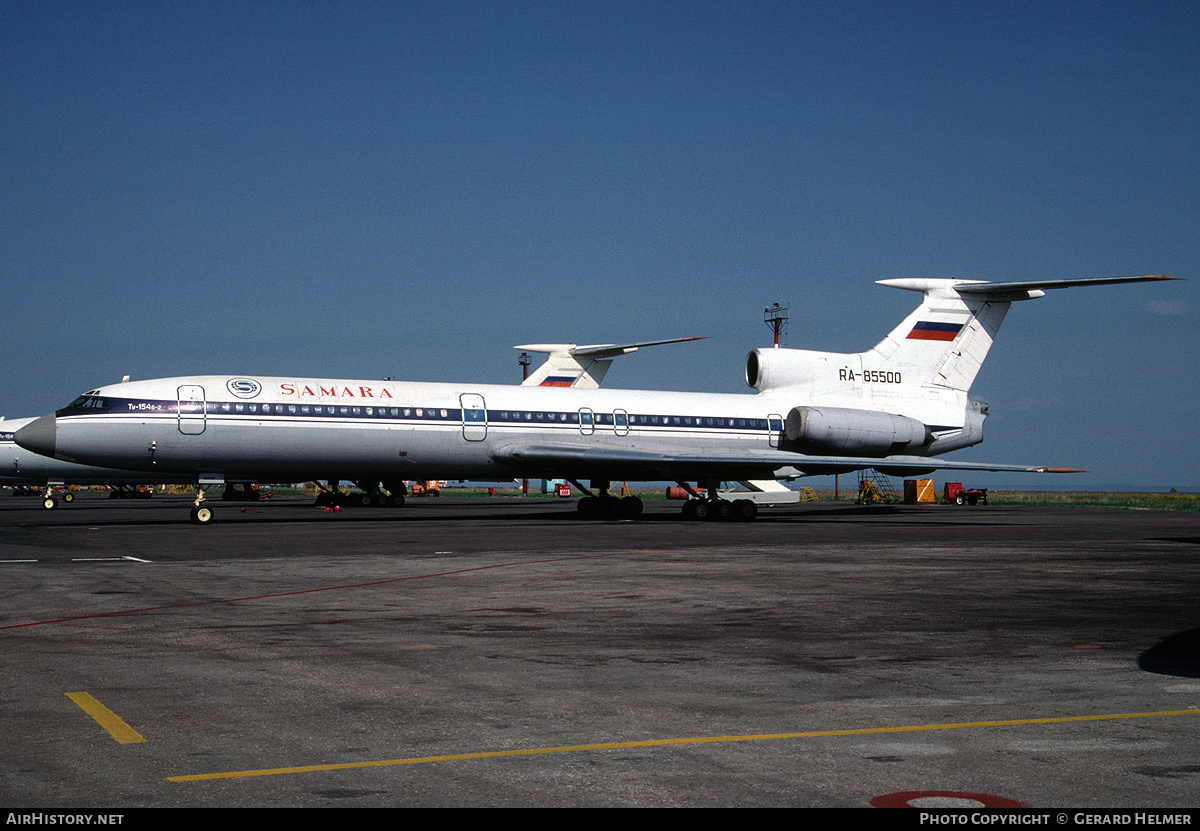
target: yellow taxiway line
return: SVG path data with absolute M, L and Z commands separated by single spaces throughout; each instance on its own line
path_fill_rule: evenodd
M 145 738 L 131 727 L 127 723 L 92 696 L 85 692 L 69 692 L 64 694 L 88 714 L 102 727 L 111 734 L 116 741 L 122 744 L 128 744 L 146 742 Z
M 1200 709 L 1167 711 L 989 721 L 781 733 L 699 737 L 619 742 L 553 747 L 491 751 L 398 759 L 224 772 L 167 777 L 166 782 L 185 782 L 345 770 L 443 762 L 603 750 L 697 744 L 898 733 L 924 731 L 1068 723 L 1122 719 L 1200 715 Z

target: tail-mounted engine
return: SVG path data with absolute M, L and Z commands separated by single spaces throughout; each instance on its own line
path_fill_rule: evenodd
M 811 382 L 818 371 L 826 365 L 829 358 L 838 356 L 804 350 L 784 349 L 756 349 L 748 354 L 746 366 L 746 380 L 748 385 L 760 391 L 804 384 Z
M 840 454 L 879 457 L 900 453 L 912 452 L 932 442 L 932 434 L 926 425 L 912 418 L 879 412 L 829 407 L 797 406 L 788 413 L 785 425 L 785 433 L 789 446 L 807 454 Z

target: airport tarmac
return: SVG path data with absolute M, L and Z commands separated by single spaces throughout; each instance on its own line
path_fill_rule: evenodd
M 1094 509 L 858 505 L 821 503 L 766 510 L 752 523 L 684 522 L 677 503 L 650 502 L 638 521 L 578 521 L 571 502 L 538 499 L 411 499 L 404 509 L 366 508 L 327 513 L 298 498 L 243 505 L 212 500 L 222 521 L 206 528 L 189 524 L 187 497 L 118 502 L 87 495 L 54 510 L 0 495 L 0 630 L 6 751 L 0 755 L 0 805 L 9 810 L 102 810 L 174 806 L 723 806 L 862 807 L 896 805 L 1165 810 L 1197 807 L 1200 779 L 1200 513 Z

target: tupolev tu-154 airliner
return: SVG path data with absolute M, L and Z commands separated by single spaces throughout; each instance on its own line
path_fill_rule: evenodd
M 938 469 L 1043 472 L 1065 470 L 1038 465 L 969 463 L 944 460 L 936 455 L 981 443 L 987 406 L 967 394 L 1012 302 L 1042 297 L 1046 290 L 1175 278 L 1148 276 L 997 282 L 932 279 L 882 279 L 881 285 L 923 293 L 922 304 L 876 346 L 862 353 L 844 354 L 780 348 L 756 349 L 746 359 L 746 380 L 755 394 L 718 394 L 523 385 L 518 386 L 209 375 L 128 382 L 91 389 L 57 412 L 37 419 L 14 433 L 16 444 L 46 456 L 89 465 L 192 476 L 199 485 L 191 519 L 203 525 L 216 519 L 203 500 L 203 485 L 250 476 L 260 481 L 351 480 L 377 500 L 403 503 L 404 480 L 434 478 L 493 480 L 524 478 L 567 478 L 586 494 L 577 505 L 584 517 L 637 517 L 641 500 L 609 496 L 610 481 L 677 481 L 694 493 L 683 510 L 691 518 L 751 519 L 758 509 L 750 500 L 722 500 L 717 491 L 723 481 L 786 479 L 872 468 L 891 475 L 921 475 Z

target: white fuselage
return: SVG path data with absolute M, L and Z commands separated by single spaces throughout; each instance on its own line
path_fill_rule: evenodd
M 713 394 L 627 390 L 219 376 L 199 376 L 109 385 L 91 392 L 57 413 L 52 451 L 57 458 L 83 463 L 217 478 L 395 480 L 432 478 L 502 480 L 525 474 L 585 478 L 673 478 L 669 469 L 647 472 L 645 463 L 627 461 L 637 453 L 712 458 L 712 478 L 734 479 L 718 460 L 758 453 L 774 457 L 760 465 L 760 471 L 796 466 L 791 475 L 801 474 L 805 455 L 780 451 L 785 413 L 798 402 L 783 394 Z M 545 446 L 591 458 L 564 471 L 563 464 L 519 464 L 523 450 Z M 695 466 L 682 473 L 697 479 Z

